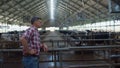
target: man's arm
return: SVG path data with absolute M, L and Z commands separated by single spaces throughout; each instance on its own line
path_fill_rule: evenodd
M 27 41 L 24 37 L 21 37 L 20 39 L 20 43 L 21 42 L 23 46 L 26 51 L 26 53 L 31 54 L 35 54 L 37 51 L 33 49 L 29 49 Z
M 27 40 L 23 37 L 21 37 L 20 39 L 20 43 L 21 42 L 23 46 L 27 53 L 29 50 Z

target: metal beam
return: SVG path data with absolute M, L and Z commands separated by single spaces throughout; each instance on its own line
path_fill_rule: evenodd
M 81 8 L 73 7 L 71 4 L 72 7 L 76 9 L 76 12 Z M 85 10 L 83 11 L 88 11 L 93 14 L 93 12 L 90 11 L 86 9 L 87 10 L 83 9 Z M 70 5 L 70 4 L 64 1 L 66 3 Z M 83 8 L 82 6 L 79 7 Z M 76 3 L 75 2 L 75 4 L 76 4 Z M 94 14 L 94 15 L 95 15 L 96 14 Z
M 60 6 L 57 7 L 59 8 L 57 14 L 58 12 L 57 16 L 63 18 L 63 16 L 65 16 L 67 12 L 69 14 L 70 11 L 65 9 L 66 8 L 64 8 Z M 62 16 L 59 14 L 62 13 Z
M 33 13 L 27 10 L 23 7 L 21 8 L 24 9 L 20 11 L 19 9 L 20 14 L 19 12 L 19 14 L 15 14 L 15 15 L 19 16 L 16 18 L 19 18 L 21 16 L 22 17 L 24 13 L 23 11 L 25 10 L 25 12 L 29 12 L 29 14 L 31 14 Z M 22 6 L 27 6 L 28 4 L 24 5 Z M 29 3 L 33 2 L 34 1 L 30 1 Z M 16 2 L 18 3 L 23 3 L 21 2 Z M 17 4 L 19 5 L 21 4 Z M 13 14 L 15 13 L 11 13 Z M 36 1 L 36 3 L 37 3 L 37 2 Z M 18 10 L 17 9 L 17 11 L 18 11 Z
M 75 2 L 71 0 L 71 2 L 72 2 L 80 7 L 82 7 L 81 5 L 76 2 Z M 95 15 L 95 16 L 97 15 L 93 12 L 87 9 L 84 9 L 84 12 L 86 10 Z M 86 5 L 90 7 L 92 7 L 86 3 L 88 2 L 85 2 Z M 77 8 L 78 10 L 80 9 L 78 8 Z M 82 2 L 82 1 L 81 0 L 81 2 Z M 84 8 L 85 7 L 83 7 L 83 8 Z
M 19 17 L 24 14 L 22 11 L 21 9 L 21 11 L 16 9 L 16 11 L 17 11 L 21 12 L 19 14 L 15 14 L 13 13 L 15 12 L 8 14 L 11 15 L 9 14 L 14 14 L 14 16 L 18 15 L 16 16 L 18 17 L 12 17 L 13 19 L 17 18 L 21 18 Z M 29 12 L 29 14 L 33 14 L 31 12 L 27 10 L 23 7 L 21 8 L 27 12 Z M 24 2 L 22 1 L 18 2 L 14 5 L 21 5 L 20 4 L 20 3 Z M 29 3 L 33 2 L 34 1 L 30 1 Z M 25 6 L 29 5 L 27 4 L 25 5 L 23 6 Z M 38 3 L 37 1 L 36 3 Z M 20 9 L 20 8 L 19 7 L 19 9 Z M 19 3 L 19 4 L 18 4 L 18 3 Z
M 31 12 L 39 11 L 40 12 L 44 10 L 45 8 L 45 6 L 39 6 L 41 7 L 31 10 Z
M 95 12 L 99 12 L 101 14 L 102 13 L 105 15 L 106 14 L 102 12 L 101 13 L 101 10 L 96 8 L 96 7 L 93 6 L 95 5 L 90 5 L 86 3 L 86 5 L 90 6 Z M 98 16 L 98 13 L 93 13 L 97 15 L 95 16 Z M 96 2 L 95 6 L 97 4 Z M 100 16 L 101 16 L 101 15 L 100 15 Z
M 71 7 L 76 9 L 74 11 L 78 12 L 77 11 L 81 8 L 74 7 L 67 2 L 64 1 L 64 3 L 69 4 L 70 7 L 71 5 Z M 93 14 L 94 14 L 94 17 L 97 15 L 93 13 L 93 12 L 86 9 L 86 10 L 84 8 L 84 12 L 85 11 L 89 11 L 90 15 Z M 79 5 L 82 9 L 83 7 Z M 68 17 L 69 18 L 71 15 Z M 75 4 L 76 4 L 76 3 L 75 2 Z M 73 14 L 74 14 L 74 13 L 73 12 Z
M 41 14 L 40 13 L 36 11 L 35 13 L 37 14 L 43 15 L 47 15 L 49 13 L 46 11 L 41 12 Z
M 2 0 L 0 6 L 2 6 L 10 2 L 12 0 L 5 0 L 7 1 L 3 0 L 3 2 Z
M 36 10 L 34 10 L 34 13 L 39 12 L 40 13 L 45 12 L 49 12 L 44 10 L 48 9 L 47 8 L 43 10 L 40 9 Z
M 98 0 L 92 0 L 97 3 L 101 6 L 107 10 L 108 10 L 108 7 L 101 3 L 101 0 L 97 1 Z M 103 0 L 103 1 L 104 1 L 105 0 Z
M 13 13 L 14 13 L 14 11 L 10 13 L 10 12 L 8 12 L 9 14 L 8 17 L 9 17 L 9 15 L 13 14 L 15 17 L 16 15 L 14 15 Z M 10 17 L 10 19 L 7 20 L 14 19 L 13 17 Z M 12 6 L 11 7 L 13 7 L 13 9 L 17 9 Z M 9 11 L 9 9 L 3 11 Z M 23 1 L 20 1 L 19 3 L 23 2 Z M 18 5 L 18 4 L 15 4 L 15 5 Z M 9 7 L 10 7 L 10 6 Z
M 76 10 L 75 10 L 71 13 L 76 12 Z M 62 8 L 67 9 L 63 6 L 60 7 L 64 7 Z M 87 13 L 87 16 L 91 14 L 89 14 Z M 69 11 L 68 8 L 67 10 Z M 58 6 L 58 8 L 59 8 L 59 7 Z M 86 12 L 85 11 L 85 13 L 86 13 Z M 89 17 L 90 17 L 91 16 L 89 16 Z M 93 19 L 93 16 L 92 17 Z
M 36 8 L 37 7 L 38 7 L 45 3 L 45 1 L 43 0 L 39 3 L 36 3 L 36 5 L 34 4 L 35 5 L 30 7 L 29 6 L 28 11 L 30 11 Z

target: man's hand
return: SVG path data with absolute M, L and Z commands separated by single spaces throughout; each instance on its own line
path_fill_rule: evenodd
M 46 44 L 40 44 L 43 46 L 41 46 L 46 53 L 48 50 L 48 48 Z
M 28 53 L 32 55 L 36 54 L 37 52 L 37 50 L 35 49 L 30 49 Z
M 47 44 L 46 46 L 45 43 L 43 48 L 46 53 L 48 50 Z

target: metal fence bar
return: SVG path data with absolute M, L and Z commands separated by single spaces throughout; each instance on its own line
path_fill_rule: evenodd
M 48 52 L 51 51 L 53 56 L 53 59 L 51 59 L 55 61 L 53 61 L 55 65 L 55 68 L 57 68 L 57 57 L 56 56 L 58 52 L 59 54 L 59 59 L 58 59 L 60 63 L 61 68 L 63 67 L 62 62 L 64 62 L 64 60 L 62 60 L 62 52 L 67 51 L 88 51 L 89 50 L 94 51 L 98 51 L 98 50 L 102 51 L 106 50 L 110 50 L 114 48 L 120 48 L 120 45 L 107 45 L 103 46 L 103 45 L 96 46 L 92 45 L 94 46 L 86 46 L 72 47 L 58 48 L 50 48 L 48 51 Z M 0 49 L 0 52 L 22 52 L 22 49 Z M 111 68 L 111 64 L 113 66 L 116 64 L 110 63 L 109 67 Z M 53 43 L 56 41 L 52 42 Z M 54 46 L 53 44 L 52 46 Z M 58 41 L 57 40 L 57 42 L 58 42 Z M 109 54 L 109 56 L 110 56 L 110 55 Z M 71 59 L 71 61 L 72 61 L 72 60 Z M 111 61 L 111 60 L 110 59 L 110 61 Z M 93 65 L 94 67 L 94 64 Z M 98 64 L 98 66 L 99 66 L 99 65 Z M 102 65 L 101 64 L 101 66 L 102 66 Z

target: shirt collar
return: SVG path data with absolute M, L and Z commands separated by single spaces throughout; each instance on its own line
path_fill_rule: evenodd
M 38 30 L 38 28 L 32 25 L 31 27 L 35 29 L 36 30 Z

